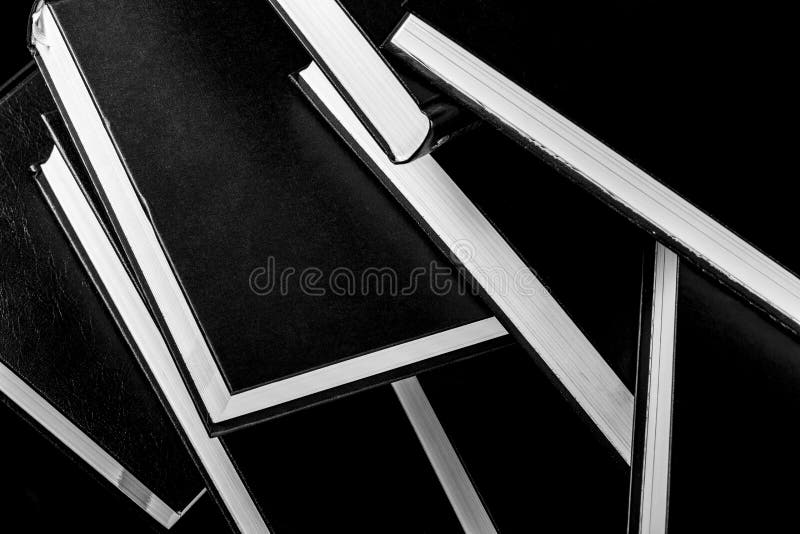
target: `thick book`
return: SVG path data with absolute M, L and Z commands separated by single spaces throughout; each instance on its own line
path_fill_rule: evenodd
M 88 193 L 66 166 L 62 154 L 56 150 L 42 167 L 42 188 L 71 241 L 113 313 L 121 317 L 164 390 L 194 448 L 210 475 L 213 486 L 241 532 L 269 532 L 274 528 L 284 532 L 308 532 L 325 528 L 353 532 L 393 531 L 402 532 L 419 528 L 440 532 L 458 532 L 462 528 L 490 534 L 495 531 L 475 489 L 415 378 L 404 379 L 388 387 L 379 388 L 218 437 L 209 437 L 189 401 L 189 395 L 155 323 L 95 211 L 91 210 Z M 59 199 L 67 199 L 69 190 L 83 198 L 84 217 L 70 219 L 60 207 Z M 79 245 L 92 230 L 104 238 L 104 251 Z M 103 280 L 93 266 L 102 262 L 115 264 L 115 277 Z M 120 313 L 119 305 L 137 307 L 138 313 Z
M 463 131 L 475 117 L 460 111 L 459 107 L 434 90 L 436 98 L 430 98 L 430 88 L 423 90 L 405 68 L 401 74 L 378 50 L 376 41 L 358 24 L 349 11 L 350 7 L 355 7 L 358 17 L 370 16 L 367 27 L 371 35 L 377 27 L 389 20 L 393 24 L 399 17 L 393 7 L 400 8 L 400 2 L 353 3 L 336 0 L 268 0 L 338 91 L 359 113 L 359 118 L 390 159 L 397 163 L 403 163 L 427 153 Z
M 129 333 L 208 476 L 211 490 L 225 507 L 236 527 L 243 532 L 269 532 L 271 523 L 282 522 L 281 530 L 317 521 L 337 530 L 373 531 L 381 518 L 401 515 L 416 524 L 430 525 L 435 531 L 450 530 L 455 524 L 470 532 L 493 534 L 496 530 L 469 477 L 416 378 L 412 377 L 395 382 L 374 395 L 356 395 L 366 406 L 340 409 L 310 409 L 315 415 L 296 414 L 281 419 L 278 429 L 267 423 L 233 433 L 232 442 L 208 435 L 165 341 L 113 239 L 100 213 L 92 207 L 93 195 L 65 158 L 67 146 L 59 144 L 42 166 L 38 182 L 53 211 L 111 312 Z M 337 482 L 339 500 L 328 497 L 321 503 L 309 501 L 306 477 L 297 477 L 309 464 L 309 478 L 317 471 L 345 469 L 347 482 Z M 332 507 L 338 511 L 337 519 L 317 514 L 309 517 L 288 505 L 271 508 L 280 499 L 263 497 L 276 491 L 285 496 L 292 482 L 300 480 L 305 500 L 292 496 L 290 502 L 303 502 L 303 509 Z M 331 459 L 318 450 L 325 438 L 317 432 L 330 433 L 332 424 L 340 434 L 342 418 L 352 417 L 356 412 L 358 430 L 347 429 Z M 381 503 L 372 505 L 380 515 L 351 511 L 348 503 L 369 501 L 374 493 L 377 475 L 385 486 L 376 495 Z M 379 468 L 387 462 L 390 467 L 400 463 L 403 475 L 413 477 L 408 486 L 392 477 L 383 479 Z M 377 441 L 376 452 L 389 454 L 364 463 L 363 448 Z M 265 479 L 265 455 L 276 442 L 283 445 L 277 452 Z M 239 443 L 245 452 L 232 455 L 229 443 Z M 285 468 L 288 481 L 273 475 Z M 358 416 L 366 412 L 371 414 L 367 425 Z M 315 448 L 317 461 L 312 457 L 305 445 Z M 422 491 L 425 502 L 411 502 Z M 398 491 L 402 493 L 385 501 L 385 495 Z M 407 507 L 420 511 L 416 514 L 400 511 Z M 284 420 L 305 421 L 294 426 Z M 405 418 L 391 415 L 404 412 Z M 314 484 L 325 484 L 314 478 Z M 332 403 L 338 407 L 343 401 Z
M 394 165 L 368 133 L 350 106 L 339 94 L 315 63 L 297 75 L 297 84 L 366 165 L 427 232 L 437 246 L 452 258 L 456 266 L 473 284 L 506 328 L 527 348 L 543 368 L 608 439 L 624 459 L 629 458 L 633 416 L 633 391 L 638 334 L 642 245 L 646 236 L 610 209 L 594 201 L 580 189 L 562 181 L 554 171 L 522 148 L 511 144 L 489 128 L 479 128 L 445 144 L 434 152 L 403 165 Z M 497 187 L 498 176 L 507 177 L 505 187 Z
M 536 272 L 584 328 L 592 330 L 589 336 L 629 388 L 633 388 L 635 367 L 640 258 L 645 235 L 627 225 L 623 218 L 617 217 L 565 182 L 559 176 L 485 127 L 473 128 L 466 134 L 435 148 L 434 158 L 464 191 L 489 216 L 520 252 L 536 260 L 531 264 Z M 359 29 L 367 46 L 383 43 L 408 9 L 408 3 L 387 0 L 367 3 L 343 1 L 338 3 L 352 19 L 330 21 L 329 35 L 350 34 L 351 28 Z M 321 19 L 335 3 L 327 0 L 311 4 L 289 0 L 273 0 L 273 4 L 287 6 L 282 14 L 302 42 L 307 34 L 323 43 L 316 48 L 307 42 L 306 47 L 315 49 L 328 44 L 329 34 L 320 38 L 307 20 Z M 314 55 L 316 65 L 358 115 L 358 102 L 351 101 L 340 81 L 346 78 L 349 85 L 368 82 L 349 72 L 332 74 L 324 61 L 341 52 L 332 43 L 323 55 Z M 536 176 L 535 184 L 518 178 L 499 188 L 497 179 L 478 179 L 479 176 Z M 390 54 L 383 59 L 404 76 L 396 75 L 401 81 L 408 80 L 407 67 Z M 616 260 L 597 263 L 589 274 L 586 268 L 588 257 L 605 255 Z M 543 242 L 534 241 L 530 227 L 549 227 L 551 231 L 535 233 Z M 388 90 L 381 97 L 388 108 L 397 96 Z M 592 323 L 592 318 L 613 313 L 606 324 Z M 374 138 L 369 121 L 359 117 Z M 609 307 L 608 302 L 615 300 L 622 302 L 622 306 Z M 548 198 L 531 209 L 531 201 Z M 599 279 L 606 279 L 604 284 L 595 283 Z M 394 124 L 386 129 L 400 129 Z M 587 231 L 587 219 L 592 223 Z
M 505 329 L 470 292 L 412 221 L 327 128 L 287 77 L 307 63 L 309 57 L 271 6 L 259 0 L 196 3 L 65 1 L 38 4 L 32 19 L 32 46 L 149 304 L 180 361 L 180 368 L 210 431 L 215 434 L 410 374 L 439 363 L 488 349 L 505 338 Z
M 56 108 L 40 75 L 32 68 L 0 98 L 0 155 L 2 159 L 0 237 L 2 281 L 0 287 L 0 396 L 3 402 L 22 414 L 67 453 L 124 494 L 162 525 L 170 528 L 204 491 L 204 482 L 151 383 L 138 364 L 134 349 L 105 307 L 38 191 L 30 166 L 43 160 L 53 145 L 40 114 Z M 64 491 L 70 491 L 63 481 L 52 481 Z M 83 504 L 90 511 L 94 505 L 88 498 Z M 4 438 L 14 440 L 11 430 Z
M 786 13 L 778 9 L 729 10 L 722 12 L 709 6 L 693 6 L 690 17 L 684 6 L 666 11 L 657 6 L 623 2 L 610 6 L 597 4 L 576 9 L 567 4 L 534 5 L 480 0 L 427 2 L 411 0 L 403 6 L 472 52 L 493 67 L 619 152 L 795 272 L 800 271 L 800 254 L 775 230 L 791 227 L 793 198 L 778 158 L 764 158 L 765 154 L 775 153 L 784 145 L 773 136 L 756 136 L 743 143 L 742 137 L 746 131 L 770 131 L 786 110 L 797 83 L 788 71 L 770 68 L 756 58 L 769 56 L 777 63 L 790 60 L 789 34 L 781 32 Z M 548 31 L 530 31 L 532 26 L 542 23 Z M 748 37 L 740 33 L 743 26 L 754 31 Z M 759 181 L 740 179 L 749 175 L 760 176 Z M 739 114 L 731 110 L 742 105 Z
M 768 36 L 744 38 L 738 28 L 790 20 L 778 10 L 744 12 L 692 9 L 689 17 L 679 8 L 666 15 L 656 6 L 593 6 L 577 9 L 567 3 L 547 6 L 476 1 L 407 2 L 409 12 L 387 39 L 384 49 L 402 59 L 471 109 L 638 224 L 687 259 L 709 272 L 792 330 L 800 333 L 800 256 L 783 232 L 792 225 L 794 191 L 785 179 L 780 155 L 789 150 L 774 133 L 793 100 L 788 70 L 765 71 L 756 57 L 776 56 L 790 63 L 788 43 L 780 42 L 789 33 L 771 29 Z M 529 31 L 535 24 L 546 24 L 548 31 Z

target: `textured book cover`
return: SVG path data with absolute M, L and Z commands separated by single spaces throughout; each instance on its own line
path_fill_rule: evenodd
M 30 166 L 45 159 L 53 145 L 40 115 L 55 108 L 41 76 L 32 71 L 0 99 L 0 153 L 2 157 L 2 217 L 0 221 L 0 241 L 2 245 L 2 299 L 0 303 L 0 362 L 8 389 L 3 401 L 27 413 L 16 393 L 23 391 L 39 411 L 29 417 L 40 422 L 46 434 L 54 420 L 64 418 L 84 437 L 80 443 L 97 448 L 119 465 L 120 479 L 113 481 L 125 492 L 134 491 L 125 478 L 131 476 L 141 484 L 131 497 L 147 510 L 156 499 L 178 515 L 203 491 L 204 484 L 179 436 L 132 351 L 91 284 L 39 192 Z M 71 444 L 63 443 L 65 449 L 72 450 Z M 63 441 L 57 434 L 52 440 Z

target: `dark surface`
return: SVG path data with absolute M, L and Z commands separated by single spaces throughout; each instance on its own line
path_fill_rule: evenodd
M 228 533 L 232 532 L 232 527 L 228 524 L 217 503 L 210 493 L 205 493 L 192 507 L 168 532 L 172 534 L 217 533 Z
M 767 129 L 769 112 L 782 112 L 789 68 L 774 69 L 761 58 L 789 53 L 780 27 L 757 13 L 689 6 L 630 3 L 586 5 L 498 3 L 446 1 L 408 4 L 563 112 L 796 271 L 800 262 L 792 239 L 786 238 L 796 198 L 773 151 L 782 144 Z M 766 319 L 685 266 L 681 276 L 670 524 L 672 531 L 783 530 L 797 497 L 791 486 L 797 477 L 796 388 L 800 376 L 797 339 L 776 330 Z M 627 469 L 567 407 L 526 356 L 508 350 L 432 372 L 421 381 L 501 529 L 514 532 L 549 523 L 565 530 L 623 531 Z M 385 530 L 388 517 L 397 518 L 397 531 L 451 531 L 456 527 L 447 505 L 408 428 L 387 422 L 403 418 L 386 388 L 328 405 L 225 437 L 278 532 L 308 532 L 343 525 L 351 532 Z M 530 261 L 597 347 L 629 383 L 632 375 L 632 300 L 612 298 L 615 285 L 596 284 L 609 274 L 622 277 L 621 294 L 632 295 L 632 268 L 624 245 L 590 238 L 595 220 L 613 220 L 587 204 L 567 186 L 555 187 L 546 171 L 536 171 L 548 227 L 554 216 L 565 228 L 583 244 L 565 252 L 557 231 L 545 237 L 549 253 Z M 153 527 L 147 516 L 63 455 L 53 454 L 52 445 L 4 407 L 0 407 L 3 458 L 36 460 L 11 462 L 2 469 L 2 502 L 33 531 L 75 528 L 138 532 Z M 343 2 L 378 43 L 391 28 L 397 2 L 347 1 Z M 216 530 L 215 509 L 207 495 L 173 531 Z M 483 130 L 462 146 L 497 146 L 502 154 L 515 152 Z M 527 227 L 512 225 L 508 237 L 524 252 Z M 11 50 L 2 62 L 12 74 L 28 57 Z M 96 523 L 78 507 L 86 494 L 101 512 Z M 615 249 L 592 263 L 579 261 L 584 251 Z M 511 215 L 491 213 L 492 196 L 479 199 L 498 225 Z M 7 187 L 0 183 L 0 213 L 8 215 Z M 754 98 L 761 110 L 743 111 L 739 97 Z M 489 170 L 492 184 L 520 173 Z M 295 115 L 316 124 L 305 106 L 293 103 Z M 250 47 L 268 32 L 239 36 Z M 481 189 L 487 185 L 459 179 L 461 187 Z M 547 267 L 563 255 L 569 268 Z M 15 24 L 23 43 L 26 20 Z M 183 173 L 180 162 L 170 163 L 175 173 Z M 0 261 L 10 261 L 4 243 Z M 18 324 L 0 320 L 0 328 Z
M 245 480 L 275 531 L 279 533 L 343 532 L 354 533 L 454 533 L 462 531 L 441 487 L 393 391 L 388 386 L 358 394 L 289 416 L 235 432 L 222 438 L 244 475 Z
M 45 159 L 52 145 L 39 114 L 53 109 L 54 105 L 40 76 L 32 73 L 21 86 L 0 100 L 0 295 L 0 360 L 30 384 L 174 509 L 182 509 L 203 487 L 202 481 L 153 389 L 92 286 L 40 194 L 28 166 Z
M 606 444 L 603 437 L 591 432 L 586 423 L 561 396 L 523 350 L 515 347 L 481 356 L 430 372 L 420 377 L 420 381 L 445 429 L 483 498 L 500 532 L 625 532 L 628 489 L 628 468 L 623 459 Z
M 0 54 L 0 86 L 32 60 L 27 47 L 27 30 L 30 11 L 33 1 L 25 0 L 5 0 L 0 9 L 0 46 L 2 46 L 2 54 Z
M 781 532 L 794 530 L 797 523 L 795 508 L 798 497 L 796 481 L 800 475 L 800 435 L 796 422 L 800 407 L 800 344 L 796 338 L 776 328 L 765 318 L 691 268 L 683 266 L 681 270 L 677 327 L 669 522 L 670 532 Z
M 117 533 L 170 532 L 175 534 L 201 532 L 230 532 L 216 504 L 209 494 L 204 495 L 168 532 L 129 499 L 61 446 L 44 435 L 35 425 L 27 424 L 16 410 L 7 407 L 3 398 L 0 402 L 0 428 L 4 429 L 0 443 L 0 456 L 3 460 L 0 482 L 0 500 L 2 504 L 4 532 L 113 532 Z
M 482 210 L 558 300 L 630 390 L 634 388 L 638 335 L 642 253 L 644 244 L 649 242 L 646 235 L 631 225 L 622 217 L 597 201 L 584 191 L 560 177 L 557 172 L 521 147 L 509 142 L 498 132 L 486 126 L 450 142 L 436 151 L 435 158 L 459 186 Z M 514 290 L 514 273 L 509 273 L 507 290 Z
M 411 1 L 405 7 L 424 18 L 604 142 L 791 269 L 800 273 L 800 251 L 792 238 L 797 189 L 786 162 L 794 150 L 783 130 L 790 128 L 796 114 L 797 81 L 790 67 L 795 61 L 788 5 L 758 8 L 742 5 L 721 6 L 691 2 L 656 3 L 631 1 L 586 3 L 465 0 Z
M 456 182 L 507 238 L 630 389 L 634 389 L 639 314 L 642 246 L 649 242 L 645 233 L 636 229 L 623 218 L 559 175 L 556 171 L 488 126 L 483 126 L 447 143 L 433 155 Z M 379 44 L 386 38 L 408 8 L 415 4 L 391 1 L 369 2 L 350 0 L 342 3 L 375 44 Z M 485 21 L 467 21 L 465 13 L 472 13 L 469 1 L 461 8 L 444 1 L 450 10 L 445 18 L 458 20 L 467 28 L 480 28 Z M 425 9 L 438 13 L 435 2 L 428 2 Z M 526 19 L 520 18 L 510 31 L 515 31 Z M 515 51 L 515 57 L 524 57 L 524 49 Z
M 266 2 L 255 0 L 193 3 L 120 1 L 114 3 L 66 0 L 55 5 L 59 20 L 148 209 L 233 392 L 399 342 L 487 317 L 489 313 L 474 299 L 456 295 L 436 296 L 426 283 L 408 296 L 377 295 L 373 288 L 353 297 L 303 295 L 295 273 L 287 295 L 258 296 L 248 288 L 251 272 L 274 258 L 276 269 L 317 267 L 327 277 L 337 268 L 351 269 L 359 280 L 365 269 L 389 267 L 398 273 L 401 288 L 415 268 L 446 262 L 391 198 L 334 136 L 289 81 L 288 74 L 308 64 L 305 54 Z
M 339 0 L 340 4 L 344 7 L 351 17 L 361 28 L 375 46 L 379 47 L 406 13 L 405 0 Z

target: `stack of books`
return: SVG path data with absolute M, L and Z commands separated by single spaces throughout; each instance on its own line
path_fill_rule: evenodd
M 800 283 L 796 248 L 777 238 L 766 207 L 743 213 L 710 191 L 720 188 L 685 177 L 726 167 L 718 159 L 736 157 L 692 131 L 707 105 L 669 85 L 670 102 L 651 101 L 663 64 L 624 71 L 660 46 L 661 33 L 636 31 L 643 49 L 630 50 L 616 32 L 628 24 L 615 7 L 573 13 L 563 6 L 529 7 L 479 1 L 208 0 L 189 4 L 170 0 L 52 0 L 36 2 L 27 24 L 34 62 L 0 90 L 0 243 L 3 249 L 0 294 L 0 399 L 8 433 L 33 444 L 3 451 L 6 458 L 25 457 L 3 488 L 30 528 L 52 528 L 72 513 L 80 524 L 130 529 L 243 532 L 523 532 L 541 530 L 657 533 L 742 527 L 788 528 L 795 495 L 780 483 L 799 473 L 793 417 L 800 405 Z M 570 18 L 600 45 L 594 50 L 565 46 L 546 25 Z M 80 465 L 48 457 L 49 441 Z M 550 61 L 555 49 L 575 64 Z

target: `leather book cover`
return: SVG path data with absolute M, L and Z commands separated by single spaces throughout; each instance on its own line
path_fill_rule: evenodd
M 0 363 L 24 381 L 51 405 L 68 418 L 174 510 L 182 510 L 204 489 L 204 484 L 178 434 L 131 350 L 98 296 L 41 196 L 30 166 L 44 160 L 53 146 L 40 114 L 54 110 L 54 104 L 40 75 L 32 71 L 0 99 L 1 210 L 0 215 L 1 270 L 3 274 L 0 287 Z

